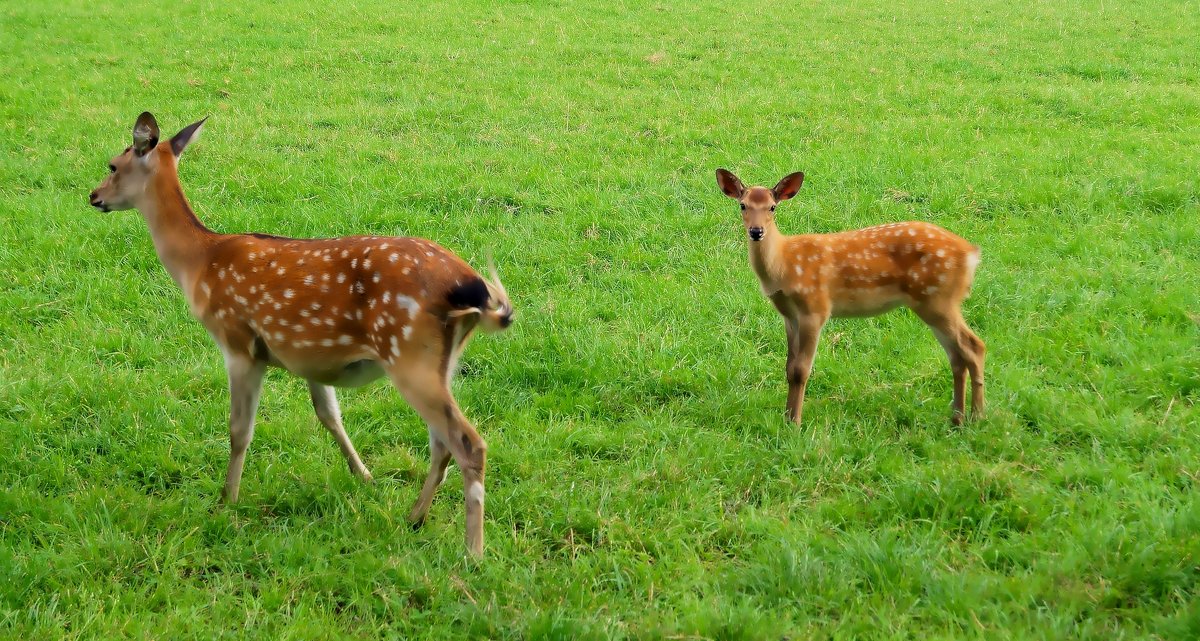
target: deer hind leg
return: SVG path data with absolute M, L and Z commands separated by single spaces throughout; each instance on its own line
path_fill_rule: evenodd
M 984 391 L 984 364 L 986 352 L 986 344 L 963 321 L 960 336 L 961 346 L 964 352 L 970 355 L 967 362 L 967 368 L 970 374 L 972 384 L 971 407 L 972 416 L 976 417 L 982 414 L 985 408 Z
M 444 374 L 431 368 L 416 373 L 411 366 L 407 371 L 390 372 L 394 384 L 409 403 L 426 422 L 430 432 L 431 448 L 431 468 L 426 483 L 410 515 L 422 515 L 428 509 L 427 505 L 441 481 L 448 459 L 443 452 L 447 450 L 461 470 L 464 481 L 466 520 L 466 546 L 471 556 L 480 557 L 483 552 L 484 481 L 486 463 L 486 443 L 460 411 L 445 382 Z
M 789 321 L 789 356 L 787 368 L 787 376 L 789 385 L 788 404 L 788 418 L 797 425 L 801 424 L 803 407 L 808 380 L 809 381 L 821 331 L 826 320 L 814 315 L 803 315 Z
M 959 425 L 965 420 L 965 385 L 968 372 L 971 377 L 973 386 L 972 395 L 972 414 L 980 412 L 983 407 L 983 356 L 985 349 L 983 342 L 972 332 L 963 319 L 958 309 L 946 312 L 929 309 L 916 310 L 919 317 L 929 325 L 938 341 L 948 356 L 953 376 L 952 424 Z
M 238 498 L 246 453 L 253 437 L 256 412 L 259 400 L 266 364 L 246 354 L 236 354 L 225 352 L 225 359 L 230 392 L 230 418 L 229 423 L 231 452 L 223 494 L 223 500 L 228 503 L 235 503 Z
M 372 476 L 361 460 L 345 430 L 335 391 L 332 387 L 315 382 L 309 380 L 308 385 L 313 406 L 318 419 L 333 436 L 343 454 L 352 473 L 358 476 L 367 482 L 372 481 Z

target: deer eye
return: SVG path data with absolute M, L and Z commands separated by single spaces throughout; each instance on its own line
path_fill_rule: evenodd
M 742 211 L 745 211 L 746 209 L 746 204 L 744 203 L 740 203 L 740 207 Z
M 773 212 L 775 211 L 776 207 L 774 205 L 770 207 L 770 211 Z
M 109 167 L 110 173 L 114 173 L 116 172 L 116 168 L 114 165 L 110 164 Z

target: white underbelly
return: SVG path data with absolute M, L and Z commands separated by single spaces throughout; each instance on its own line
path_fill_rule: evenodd
M 285 362 L 280 361 L 279 365 L 290 372 L 300 377 L 326 385 L 337 387 L 359 387 L 370 383 L 383 377 L 386 373 L 379 362 L 371 359 L 360 359 L 335 368 L 316 368 L 294 367 Z
M 910 303 L 908 297 L 895 286 L 879 287 L 847 288 L 839 291 L 831 297 L 832 307 L 832 317 L 858 317 L 878 315 Z

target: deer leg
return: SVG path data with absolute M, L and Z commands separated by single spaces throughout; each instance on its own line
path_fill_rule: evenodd
M 797 426 L 801 424 L 803 406 L 807 383 L 810 377 L 820 335 L 825 319 L 813 315 L 799 316 L 793 321 L 796 328 L 794 335 L 794 357 L 788 365 L 789 395 L 789 407 L 794 409 L 794 415 L 790 416 Z
M 445 383 L 445 378 L 439 375 L 422 376 L 414 380 L 401 374 L 393 375 L 393 380 L 403 396 L 425 421 L 430 429 L 431 441 L 436 440 L 446 448 L 461 470 L 464 482 L 466 521 L 466 544 L 469 554 L 477 558 L 483 555 L 484 482 L 487 446 L 482 438 L 462 414 Z M 431 452 L 433 459 L 429 476 L 440 476 L 437 450 Z M 424 489 L 413 509 L 414 515 L 420 511 L 425 493 Z M 432 489 L 428 492 L 432 498 Z
M 797 369 L 797 354 L 799 345 L 798 328 L 793 319 L 785 317 L 785 322 L 787 338 L 787 356 L 785 373 L 787 378 L 789 387 L 787 399 L 786 412 L 787 421 L 799 423 L 799 405 L 802 401 L 802 391 L 798 382 L 793 380 L 793 371 Z
M 958 311 L 944 312 L 927 309 L 917 311 L 918 316 L 928 324 L 947 355 L 951 367 L 953 379 L 952 424 L 961 425 L 965 418 L 965 386 L 967 374 L 971 372 L 973 382 L 982 380 L 982 357 L 975 352 L 974 341 L 982 344 L 966 325 Z M 976 401 L 982 402 L 982 384 L 973 391 L 973 406 Z M 979 378 L 975 376 L 975 371 L 979 371 Z M 973 412 L 978 410 L 973 407 Z
M 985 405 L 984 394 L 984 363 L 986 351 L 986 344 L 960 319 L 961 324 L 960 337 L 960 343 L 963 353 L 967 355 L 967 361 L 966 366 L 971 378 L 972 386 L 972 392 L 971 397 L 972 405 L 971 409 L 972 417 L 977 417 L 983 413 Z
M 422 527 L 436 491 L 445 480 L 451 456 L 449 449 L 434 435 L 432 428 L 430 428 L 430 454 L 431 462 L 429 471 L 420 494 L 413 506 L 408 517 L 408 521 L 414 529 Z
M 368 482 L 372 481 L 372 476 L 361 460 L 344 428 L 340 410 L 335 391 L 331 386 L 309 381 L 308 385 L 313 406 L 318 419 L 333 436 L 343 454 L 352 473 Z
M 224 502 L 235 503 L 238 498 L 245 457 L 248 448 L 253 437 L 256 411 L 260 395 L 266 364 L 247 355 L 225 353 L 226 366 L 229 385 L 231 410 L 229 424 L 231 452 L 223 494 Z

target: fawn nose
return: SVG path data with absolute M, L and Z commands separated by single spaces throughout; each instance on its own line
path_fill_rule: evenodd
M 764 234 L 764 229 L 761 227 L 750 227 L 748 231 L 749 233 L 749 237 L 754 241 L 759 241 L 763 238 Z

